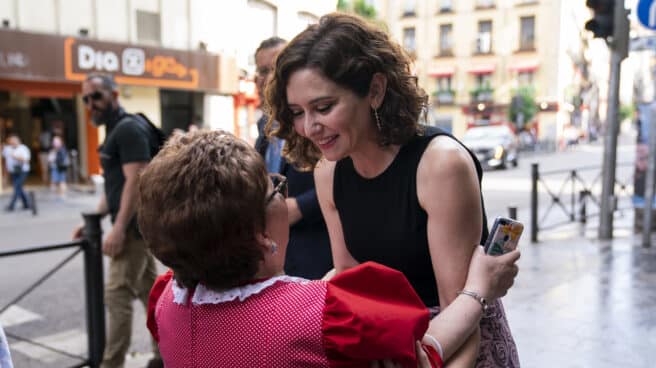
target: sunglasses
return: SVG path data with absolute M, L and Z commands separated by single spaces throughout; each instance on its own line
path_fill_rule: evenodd
M 103 94 L 99 91 L 97 91 L 83 96 L 82 99 L 84 103 L 84 104 L 88 104 L 91 100 L 96 101 L 100 100 L 103 98 Z
M 283 198 L 287 198 L 288 194 L 288 182 L 286 177 L 280 174 L 270 173 L 269 177 L 273 184 L 274 188 L 272 193 L 267 197 L 266 204 L 269 204 L 273 199 L 277 193 L 282 194 Z

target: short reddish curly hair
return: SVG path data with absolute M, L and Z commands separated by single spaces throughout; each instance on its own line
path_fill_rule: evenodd
M 198 282 L 212 289 L 223 289 L 233 287 L 254 277 L 263 258 L 263 249 L 256 239 L 256 233 L 263 231 L 265 224 L 266 196 L 269 184 L 265 165 L 260 155 L 245 142 L 228 133 L 220 131 L 201 131 L 193 133 L 174 135 L 141 173 L 138 188 L 138 221 L 140 229 L 152 253 L 165 265 L 173 269 L 176 280 L 186 287 L 194 287 Z

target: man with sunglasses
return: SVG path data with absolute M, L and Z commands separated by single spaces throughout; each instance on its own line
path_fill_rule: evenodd
M 285 272 L 289 275 L 313 279 L 319 279 L 332 268 L 332 259 L 327 229 L 318 202 L 312 172 L 301 172 L 297 170 L 282 157 L 283 141 L 273 137 L 267 137 L 263 129 L 269 117 L 263 115 L 257 123 L 259 134 L 254 147 L 264 157 L 268 172 L 285 175 L 288 181 L 289 195 L 286 199 L 290 229 L 290 233 L 285 262 Z M 274 66 L 276 55 L 286 46 L 286 41 L 277 37 L 272 37 L 263 41 L 255 52 L 256 73 L 255 80 L 260 101 L 263 105 L 266 83 Z
M 106 137 L 99 150 L 105 185 L 104 192 L 97 209 L 99 214 L 109 214 L 113 225 L 102 245 L 103 254 L 110 256 L 109 277 L 105 290 L 105 302 L 108 312 L 108 335 L 102 363 L 103 368 L 123 367 L 126 355 L 130 345 L 132 322 L 132 304 L 135 299 L 140 299 L 146 308 L 149 293 L 156 276 L 155 263 L 137 227 L 135 203 L 138 175 L 158 151 L 160 142 L 154 128 L 139 115 L 128 114 L 119 104 L 117 87 L 111 76 L 100 74 L 90 74 L 82 84 L 83 102 L 91 117 L 94 126 L 106 125 Z M 147 367 L 164 367 L 156 345 L 153 341 L 155 357 L 149 362 Z M 81 235 L 79 228 L 73 236 L 78 237 Z

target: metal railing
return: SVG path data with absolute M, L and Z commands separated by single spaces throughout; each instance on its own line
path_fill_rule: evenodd
M 576 222 L 586 224 L 590 218 L 599 216 L 599 211 L 601 191 L 596 189 L 600 186 L 601 174 L 601 166 L 588 166 L 569 169 L 555 170 L 540 172 L 538 163 L 532 163 L 531 168 L 531 209 L 531 242 L 538 242 L 538 232 L 548 230 Z M 630 196 L 629 190 L 632 186 L 632 176 L 626 180 L 615 179 L 615 198 Z M 539 201 L 539 191 L 540 187 L 548 196 L 549 202 L 545 209 L 540 214 Z M 557 192 L 554 188 L 553 182 L 549 184 L 544 178 L 561 175 L 565 174 L 565 178 L 561 180 Z M 557 221 L 548 221 L 555 217 L 552 211 L 560 210 L 561 219 Z M 618 163 L 617 167 L 628 167 L 634 165 L 631 163 Z M 623 210 L 628 208 L 620 207 L 615 203 L 614 210 Z M 596 206 L 596 212 L 590 210 L 590 205 Z M 592 174 L 587 177 L 582 173 L 588 173 Z
M 99 367 L 101 362 L 105 344 L 105 331 L 103 271 L 103 262 L 101 248 L 102 231 L 101 226 L 101 216 L 97 214 L 83 214 L 84 223 L 83 236 L 81 240 L 64 243 L 30 247 L 0 252 L 0 258 L 10 257 L 66 249 L 75 249 L 72 253 L 61 261 L 0 309 L 0 314 L 24 298 L 42 284 L 65 265 L 75 258 L 81 252 L 83 256 L 84 270 L 85 298 L 88 352 L 88 357 L 76 355 L 5 331 L 8 337 L 16 340 L 25 342 L 67 357 L 81 360 L 78 364 L 70 367 Z

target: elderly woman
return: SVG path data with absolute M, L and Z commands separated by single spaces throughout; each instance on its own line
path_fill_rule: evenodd
M 480 315 L 445 313 L 436 318 L 442 322 L 443 332 L 436 327 L 432 336 L 425 336 L 430 314 L 401 272 L 373 263 L 366 263 L 341 274 L 330 281 L 311 281 L 285 276 L 283 270 L 288 234 L 285 177 L 268 176 L 263 161 L 255 150 L 229 133 L 213 131 L 174 136 L 141 174 L 138 195 L 139 223 L 142 233 L 154 255 L 172 270 L 158 279 L 151 292 L 147 325 L 158 343 L 166 367 L 348 367 L 367 366 L 371 361 L 389 359 L 405 367 L 417 367 L 416 342 L 421 339 L 433 366 L 442 366 L 440 352 L 445 348 L 452 352 L 455 343 L 464 339 L 468 333 L 467 326 Z M 468 289 L 494 297 L 504 295 L 516 275 L 514 254 L 498 257 L 485 256 L 479 251 L 474 254 L 467 283 Z M 471 298 L 462 298 L 461 303 L 469 303 Z

